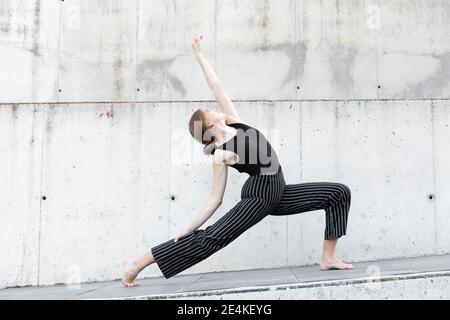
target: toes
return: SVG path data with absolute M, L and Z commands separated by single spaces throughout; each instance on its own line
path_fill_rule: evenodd
M 125 288 L 126 287 L 130 287 L 139 286 L 140 284 L 134 281 L 133 282 L 123 281 L 122 282 Z
M 129 283 L 130 284 L 128 281 L 122 280 L 122 283 L 124 287 L 129 287 Z

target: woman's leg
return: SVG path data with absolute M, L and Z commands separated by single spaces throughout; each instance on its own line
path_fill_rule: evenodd
M 320 270 L 342 269 L 351 269 L 354 267 L 350 264 L 348 264 L 343 262 L 336 257 L 336 250 L 335 250 L 338 238 L 333 239 L 329 240 L 324 240 L 322 258 L 322 260 L 320 264 Z
M 240 201 L 222 217 L 213 224 L 202 230 L 196 230 L 186 235 L 177 242 L 171 239 L 152 248 L 150 253 L 147 253 L 138 258 L 130 260 L 126 262 L 124 274 L 122 280 L 125 286 L 133 286 L 137 284 L 134 280 L 143 269 L 156 261 L 165 278 L 169 278 L 198 263 L 229 244 L 241 234 L 261 220 L 271 212 L 275 210 L 276 203 L 265 201 L 259 198 L 245 198 Z
M 270 215 L 290 215 L 310 211 L 324 209 L 326 213 L 326 219 L 322 259 L 320 266 L 321 270 L 338 269 L 351 269 L 352 265 L 344 263 L 336 258 L 335 249 L 338 238 L 346 234 L 348 217 L 351 201 L 351 192 L 348 186 L 342 183 L 326 182 L 307 182 L 309 183 L 289 184 L 286 185 L 282 198 L 276 210 Z
M 165 278 L 169 278 L 202 261 L 214 253 L 223 248 L 274 210 L 275 205 L 258 198 L 245 198 L 241 200 L 223 216 L 213 224 L 203 229 L 194 231 L 181 239 L 175 243 L 170 240 L 152 248 L 153 255 L 159 267 Z

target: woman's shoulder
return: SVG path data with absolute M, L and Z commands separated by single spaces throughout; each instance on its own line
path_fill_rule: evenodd
M 230 123 L 227 123 L 228 126 L 237 127 L 248 128 L 252 128 L 251 126 L 243 122 L 234 122 Z
M 228 126 L 232 126 L 234 125 L 238 126 L 240 125 L 245 126 L 249 126 L 248 124 L 241 122 L 233 122 L 231 123 L 227 123 Z
M 228 115 L 227 116 L 225 120 L 225 123 L 230 126 L 245 126 L 249 127 L 249 125 L 245 123 L 239 118 Z

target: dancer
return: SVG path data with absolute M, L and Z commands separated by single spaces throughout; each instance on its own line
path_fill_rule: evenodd
M 322 258 L 320 270 L 340 269 L 353 269 L 352 265 L 343 262 L 337 258 L 335 250 L 338 238 L 346 234 L 348 216 L 351 200 L 351 193 L 349 187 L 342 183 L 330 182 L 313 182 L 293 184 L 286 184 L 281 166 L 276 153 L 262 133 L 241 120 L 234 106 L 218 80 L 216 75 L 203 56 L 201 50 L 202 36 L 193 36 L 192 41 L 192 49 L 204 73 L 205 77 L 221 108 L 220 112 L 203 109 L 199 109 L 193 113 L 189 123 L 190 134 L 204 146 L 204 153 L 213 157 L 213 191 L 210 199 L 190 225 L 174 238 L 153 247 L 143 255 L 126 261 L 122 282 L 124 286 L 131 287 L 139 284 L 134 280 L 144 268 L 156 262 L 165 278 L 169 278 L 200 262 L 226 246 L 250 228 L 267 216 L 283 216 L 321 209 L 325 209 L 326 219 Z M 215 223 L 203 229 L 199 229 L 221 205 L 227 181 L 227 170 L 229 166 L 249 176 L 242 187 L 240 201 Z

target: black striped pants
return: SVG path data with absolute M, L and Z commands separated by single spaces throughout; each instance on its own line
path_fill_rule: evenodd
M 294 184 L 286 184 L 281 166 L 280 166 L 277 174 L 267 175 L 262 174 L 249 176 L 241 189 L 241 200 L 222 217 L 213 224 L 202 230 L 196 230 L 187 234 L 176 243 L 173 238 L 156 246 L 151 249 L 154 258 L 165 278 L 169 278 L 198 263 L 229 244 L 244 232 L 268 215 L 281 216 L 322 209 L 326 211 L 325 240 L 338 238 L 346 234 L 348 213 L 350 208 L 351 198 L 350 190 L 345 184 L 330 182 L 314 182 Z

